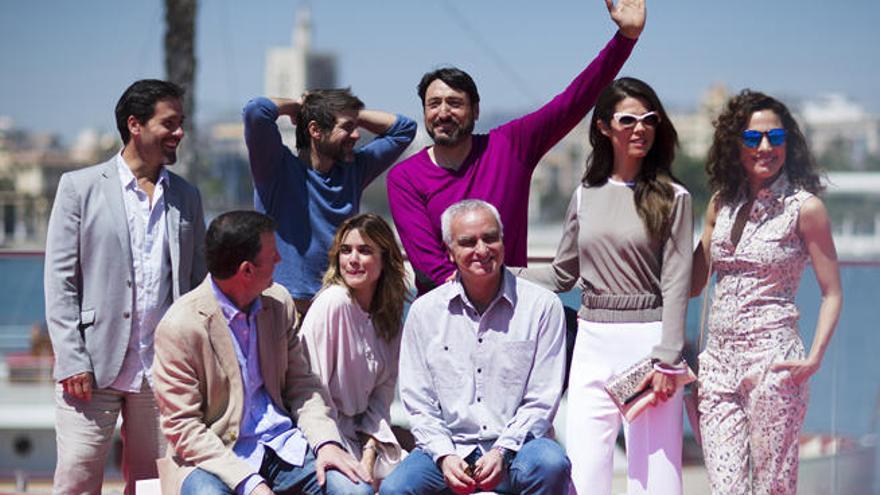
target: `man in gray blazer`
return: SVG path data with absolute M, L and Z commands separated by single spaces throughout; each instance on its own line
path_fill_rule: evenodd
M 153 359 L 153 333 L 156 325 L 172 302 L 200 283 L 206 273 L 203 249 L 205 226 L 199 190 L 165 168 L 176 161 L 176 150 L 183 136 L 182 88 L 166 81 L 142 80 L 134 83 L 124 92 L 116 106 L 116 123 L 124 144 L 122 151 L 105 163 L 64 174 L 60 180 L 48 227 L 45 261 L 46 318 L 55 354 L 57 463 L 54 479 L 54 493 L 99 493 L 113 432 L 120 412 L 123 418 L 123 471 L 126 481 L 126 494 L 133 493 L 135 480 L 158 477 L 155 462 L 165 444 L 158 425 L 158 411 L 153 395 L 150 367 Z

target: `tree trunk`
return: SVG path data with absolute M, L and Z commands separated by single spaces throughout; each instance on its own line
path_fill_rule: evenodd
M 164 0 L 165 10 L 165 19 L 164 56 L 166 79 L 181 86 L 187 90 L 183 100 L 183 108 L 185 117 L 184 130 L 188 138 L 183 141 L 179 150 L 177 171 L 183 175 L 193 179 L 198 170 L 197 135 L 195 121 L 195 74 L 196 68 L 195 45 L 195 22 L 197 11 L 197 0 Z

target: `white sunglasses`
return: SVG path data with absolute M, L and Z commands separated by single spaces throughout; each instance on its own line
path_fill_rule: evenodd
M 655 127 L 661 122 L 661 117 L 656 112 L 653 111 L 646 113 L 639 116 L 634 114 L 623 112 L 617 112 L 613 114 L 612 118 L 620 125 L 625 128 L 629 128 L 633 127 L 640 122 L 649 127 Z

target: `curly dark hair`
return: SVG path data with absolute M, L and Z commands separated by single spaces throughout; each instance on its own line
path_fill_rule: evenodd
M 745 89 L 729 100 L 723 111 L 714 123 L 715 129 L 713 141 L 708 153 L 706 168 L 710 187 L 723 203 L 733 203 L 747 188 L 747 176 L 740 160 L 741 132 L 746 129 L 753 114 L 758 111 L 769 110 L 779 116 L 786 132 L 786 160 L 783 169 L 791 183 L 814 194 L 818 194 L 823 188 L 818 167 L 809 149 L 803 134 L 788 108 L 779 100 L 760 92 Z
M 642 163 L 634 189 L 634 199 L 637 211 L 650 237 L 655 241 L 662 242 L 667 232 L 675 195 L 674 183 L 681 183 L 672 175 L 671 168 L 678 142 L 677 133 L 656 93 L 647 83 L 635 78 L 624 77 L 614 81 L 601 92 L 592 115 L 589 138 L 593 149 L 587 160 L 586 171 L 581 181 L 587 186 L 597 186 L 605 183 L 613 172 L 614 152 L 611 140 L 603 134 L 599 126 L 600 121 L 609 127 L 617 104 L 628 96 L 642 100 L 650 111 L 656 112 L 661 118 L 656 128 L 654 142 Z

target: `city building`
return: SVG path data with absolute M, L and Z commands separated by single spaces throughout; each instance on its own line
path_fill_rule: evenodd
M 267 96 L 273 96 L 289 98 L 298 98 L 306 89 L 336 87 L 337 60 L 334 54 L 312 50 L 312 31 L 311 10 L 307 7 L 301 7 L 296 14 L 295 27 L 292 32 L 292 46 L 269 48 L 266 57 L 264 92 Z
M 308 6 L 302 6 L 297 10 L 295 26 L 292 32 L 292 45 L 283 47 L 270 47 L 266 55 L 264 95 L 271 97 L 278 97 L 296 99 L 309 89 L 320 88 L 332 88 L 337 86 L 337 59 L 333 53 L 315 51 L 312 47 L 312 26 L 311 12 Z M 284 118 L 278 123 L 282 130 L 282 140 L 288 147 L 294 148 L 294 139 L 291 123 Z
M 60 176 L 64 173 L 95 161 L 78 161 L 70 150 L 63 146 L 58 136 L 49 134 L 29 132 L 16 128 L 11 120 L 3 118 L 0 124 L 0 247 L 20 249 L 43 249 L 49 214 Z M 77 155 L 83 159 L 95 157 L 100 154 L 100 146 L 103 141 L 98 137 L 90 150 L 83 142 L 77 149 Z
M 204 178 L 198 184 L 204 199 L 204 207 L 209 218 L 215 214 L 226 210 L 251 208 L 253 204 L 253 187 L 250 175 L 247 150 L 243 137 L 243 126 L 240 121 L 216 123 L 210 127 L 207 141 L 202 147 L 204 156 L 212 166 Z
M 880 259 L 880 172 L 835 172 L 827 174 L 827 187 L 823 194 L 823 198 L 827 204 L 832 223 L 836 248 L 841 259 L 849 260 L 856 259 Z
M 880 116 L 870 114 L 862 107 L 842 94 L 832 93 L 804 101 L 800 113 L 802 117 L 807 138 L 815 155 L 820 158 L 836 151 L 840 158 L 848 162 L 851 170 L 862 170 L 866 168 L 868 157 L 880 157 Z
M 566 212 L 574 188 L 581 180 L 585 170 L 586 159 L 591 149 L 589 142 L 589 116 L 577 125 L 542 158 L 534 172 L 530 188 L 529 215 L 529 223 L 554 222 L 561 222 Z
M 711 145 L 714 131 L 713 122 L 721 112 L 730 95 L 728 90 L 724 84 L 718 83 L 708 88 L 701 96 L 697 110 L 693 112 L 670 112 L 670 118 L 674 125 L 678 134 L 681 150 L 686 154 L 695 158 L 704 158 Z

